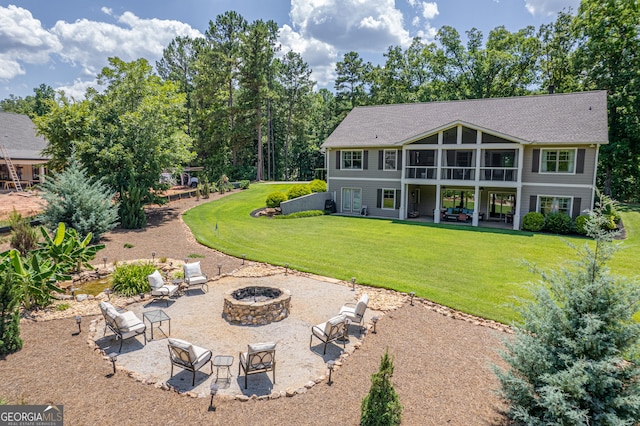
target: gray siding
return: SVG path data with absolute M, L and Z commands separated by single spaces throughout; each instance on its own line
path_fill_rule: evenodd
M 401 180 L 402 170 L 405 162 L 400 160 L 403 152 L 395 147 L 386 149 L 394 149 L 398 151 L 397 160 L 401 162 L 399 169 L 394 171 L 379 169 L 379 159 L 378 161 L 379 152 L 383 152 L 385 148 L 368 149 L 366 148 L 362 150 L 368 152 L 368 160 L 367 169 L 359 170 L 344 170 L 336 168 L 336 152 L 339 150 L 332 150 L 328 152 L 328 171 L 329 177 L 357 178 L 390 179 L 394 179 Z
M 574 217 L 580 214 L 585 210 L 592 208 L 591 202 L 593 194 L 593 190 L 590 188 L 573 188 L 541 186 L 531 186 L 527 185 L 522 188 L 522 197 L 519 210 L 521 218 L 531 210 L 535 210 L 535 206 L 530 205 L 531 196 L 548 196 L 571 197 L 573 198 L 578 197 L 581 199 L 579 211 L 572 211 L 572 216 Z
M 579 146 L 576 148 L 585 150 L 583 173 L 567 174 L 557 174 L 533 172 L 534 154 L 534 150 L 539 149 L 571 149 L 577 147 L 559 146 L 542 146 L 526 146 L 524 150 L 524 156 L 522 179 L 523 183 L 544 183 L 569 184 L 573 185 L 577 184 L 586 185 L 591 185 L 593 182 L 594 171 L 596 166 L 596 148 L 591 148 L 587 145 Z
M 401 188 L 400 181 L 394 182 L 367 180 L 356 180 L 358 179 L 344 180 L 340 179 L 338 180 L 330 178 L 328 184 L 331 191 L 335 191 L 337 213 L 359 215 L 359 212 L 351 212 L 343 211 L 342 188 L 349 188 L 360 189 L 362 196 L 362 206 L 367 206 L 369 216 L 395 218 L 399 218 L 399 209 L 383 209 L 377 207 L 377 193 L 378 189 L 393 189 L 398 190 L 397 195 L 399 198 L 401 196 L 399 191 Z

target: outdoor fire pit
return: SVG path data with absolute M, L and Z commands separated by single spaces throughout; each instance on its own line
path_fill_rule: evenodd
M 274 322 L 281 321 L 289 315 L 290 303 L 291 295 L 289 290 L 272 287 L 255 285 L 227 291 L 224 297 L 223 317 L 229 322 L 233 324 L 248 325 L 264 325 Z

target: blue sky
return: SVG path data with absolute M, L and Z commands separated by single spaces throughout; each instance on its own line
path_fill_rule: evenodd
M 161 56 L 163 50 L 175 36 L 202 36 L 216 16 L 230 10 L 238 12 L 249 22 L 259 19 L 276 21 L 280 29 L 281 54 L 291 50 L 299 52 L 312 69 L 318 87 L 333 88 L 335 64 L 346 52 L 355 51 L 372 63 L 383 63 L 382 53 L 391 45 L 407 46 L 415 35 L 431 41 L 438 28 L 448 24 L 462 33 L 474 27 L 480 29 L 486 37 L 491 29 L 502 24 L 512 32 L 531 24 L 536 27 L 554 20 L 558 12 L 571 7 L 575 13 L 580 0 L 327 0 L 101 0 L 32 0 L 12 1 L 0 0 L 0 100 L 12 94 L 22 97 L 33 94 L 33 89 L 43 83 L 80 99 L 88 86 L 95 86 L 95 77 L 106 64 L 108 57 L 117 56 L 126 61 L 145 58 L 153 65 Z

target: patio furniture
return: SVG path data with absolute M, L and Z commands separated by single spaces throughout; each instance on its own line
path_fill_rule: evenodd
M 151 288 L 151 296 L 155 298 L 155 300 L 160 300 L 165 299 L 166 305 L 168 307 L 169 298 L 175 294 L 179 287 L 177 285 L 165 283 L 159 271 L 155 270 L 154 272 L 147 277 Z
M 368 306 L 369 298 L 368 294 L 364 293 L 359 299 L 356 304 L 348 303 L 342 306 L 339 312 L 339 315 L 343 315 L 353 323 L 360 324 L 361 328 L 363 327 L 364 314 Z
M 343 315 L 338 315 L 325 322 L 312 327 L 312 333 L 310 339 L 310 348 L 314 337 L 315 337 L 324 343 L 323 355 L 326 354 L 326 350 L 327 344 L 333 341 L 345 336 L 347 332 L 347 318 Z M 343 339 L 343 348 L 345 348 L 347 339 Z
M 151 340 L 153 340 L 153 323 L 159 323 L 157 328 L 161 330 L 165 336 L 167 336 L 164 332 L 160 327 L 162 326 L 162 322 L 167 321 L 169 329 L 169 336 L 171 332 L 171 319 L 164 311 L 160 309 L 143 312 L 143 323 L 146 319 L 150 324 L 151 336 Z
M 273 382 L 275 385 L 275 369 L 276 365 L 275 354 L 275 349 L 276 343 L 270 342 L 265 343 L 249 344 L 247 352 L 239 353 L 239 361 L 238 376 L 240 376 L 242 370 L 245 374 L 245 390 L 247 387 L 247 381 L 248 375 L 271 371 L 273 376 Z
M 105 321 L 105 332 L 107 327 L 113 332 L 117 339 L 120 339 L 120 345 L 119 352 L 121 352 L 123 341 L 141 334 L 144 336 L 144 343 L 146 346 L 146 326 L 132 311 L 124 311 L 120 312 L 109 302 L 104 301 L 99 304 Z
M 201 271 L 200 262 L 187 263 L 183 264 L 184 274 L 184 282 L 188 285 L 187 290 L 189 290 L 193 287 L 198 286 L 204 291 L 205 286 L 208 292 L 208 285 L 207 283 L 208 279 L 206 274 Z
M 195 380 L 196 372 L 209 362 L 211 361 L 212 355 L 211 351 L 180 339 L 169 338 L 168 343 L 168 347 L 170 355 L 171 365 L 171 377 L 173 377 L 173 369 L 174 365 L 193 373 L 192 386 L 195 386 Z M 213 365 L 211 365 L 211 375 L 213 372 Z
M 219 372 L 220 368 L 226 368 L 227 373 L 225 381 L 230 384 L 232 375 L 230 369 L 230 368 L 233 363 L 233 356 L 229 355 L 216 355 L 213 359 L 212 364 L 216 369 L 216 378 L 215 382 L 218 382 L 219 376 Z

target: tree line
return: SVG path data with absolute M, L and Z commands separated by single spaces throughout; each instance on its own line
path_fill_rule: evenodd
M 503 25 L 492 29 L 486 38 L 477 28 L 466 31 L 465 42 L 455 27 L 443 26 L 432 43 L 416 37 L 409 47 L 390 46 L 384 54 L 384 63 L 377 66 L 363 60 L 358 52 L 349 52 L 336 64 L 334 90 L 316 89 L 310 68 L 298 52 L 279 52 L 276 22 L 257 20 L 251 23 L 235 12 L 225 12 L 211 21 L 203 38 L 176 37 L 165 49 L 154 70 L 143 58 L 128 64 L 114 57 L 97 78 L 104 90 L 88 89 L 86 99 L 78 102 L 41 85 L 33 97 L 4 99 L 0 104 L 3 110 L 29 113 L 50 143 L 48 151 L 55 169 L 65 167 L 72 151 L 96 165 L 84 163 L 90 173 L 106 177 L 107 183 L 127 194 L 131 181 L 138 187 L 154 187 L 151 178 L 143 180 L 138 168 L 150 170 L 188 164 L 203 166 L 211 181 L 224 174 L 234 179 L 279 180 L 312 179 L 324 165 L 320 145 L 352 108 L 356 106 L 514 96 L 602 89 L 609 91 L 609 144 L 601 147 L 598 186 L 617 200 L 640 201 L 640 33 L 640 8 L 635 0 L 583 0 L 576 14 L 561 11 L 554 22 L 536 28 L 530 26 L 510 33 Z

